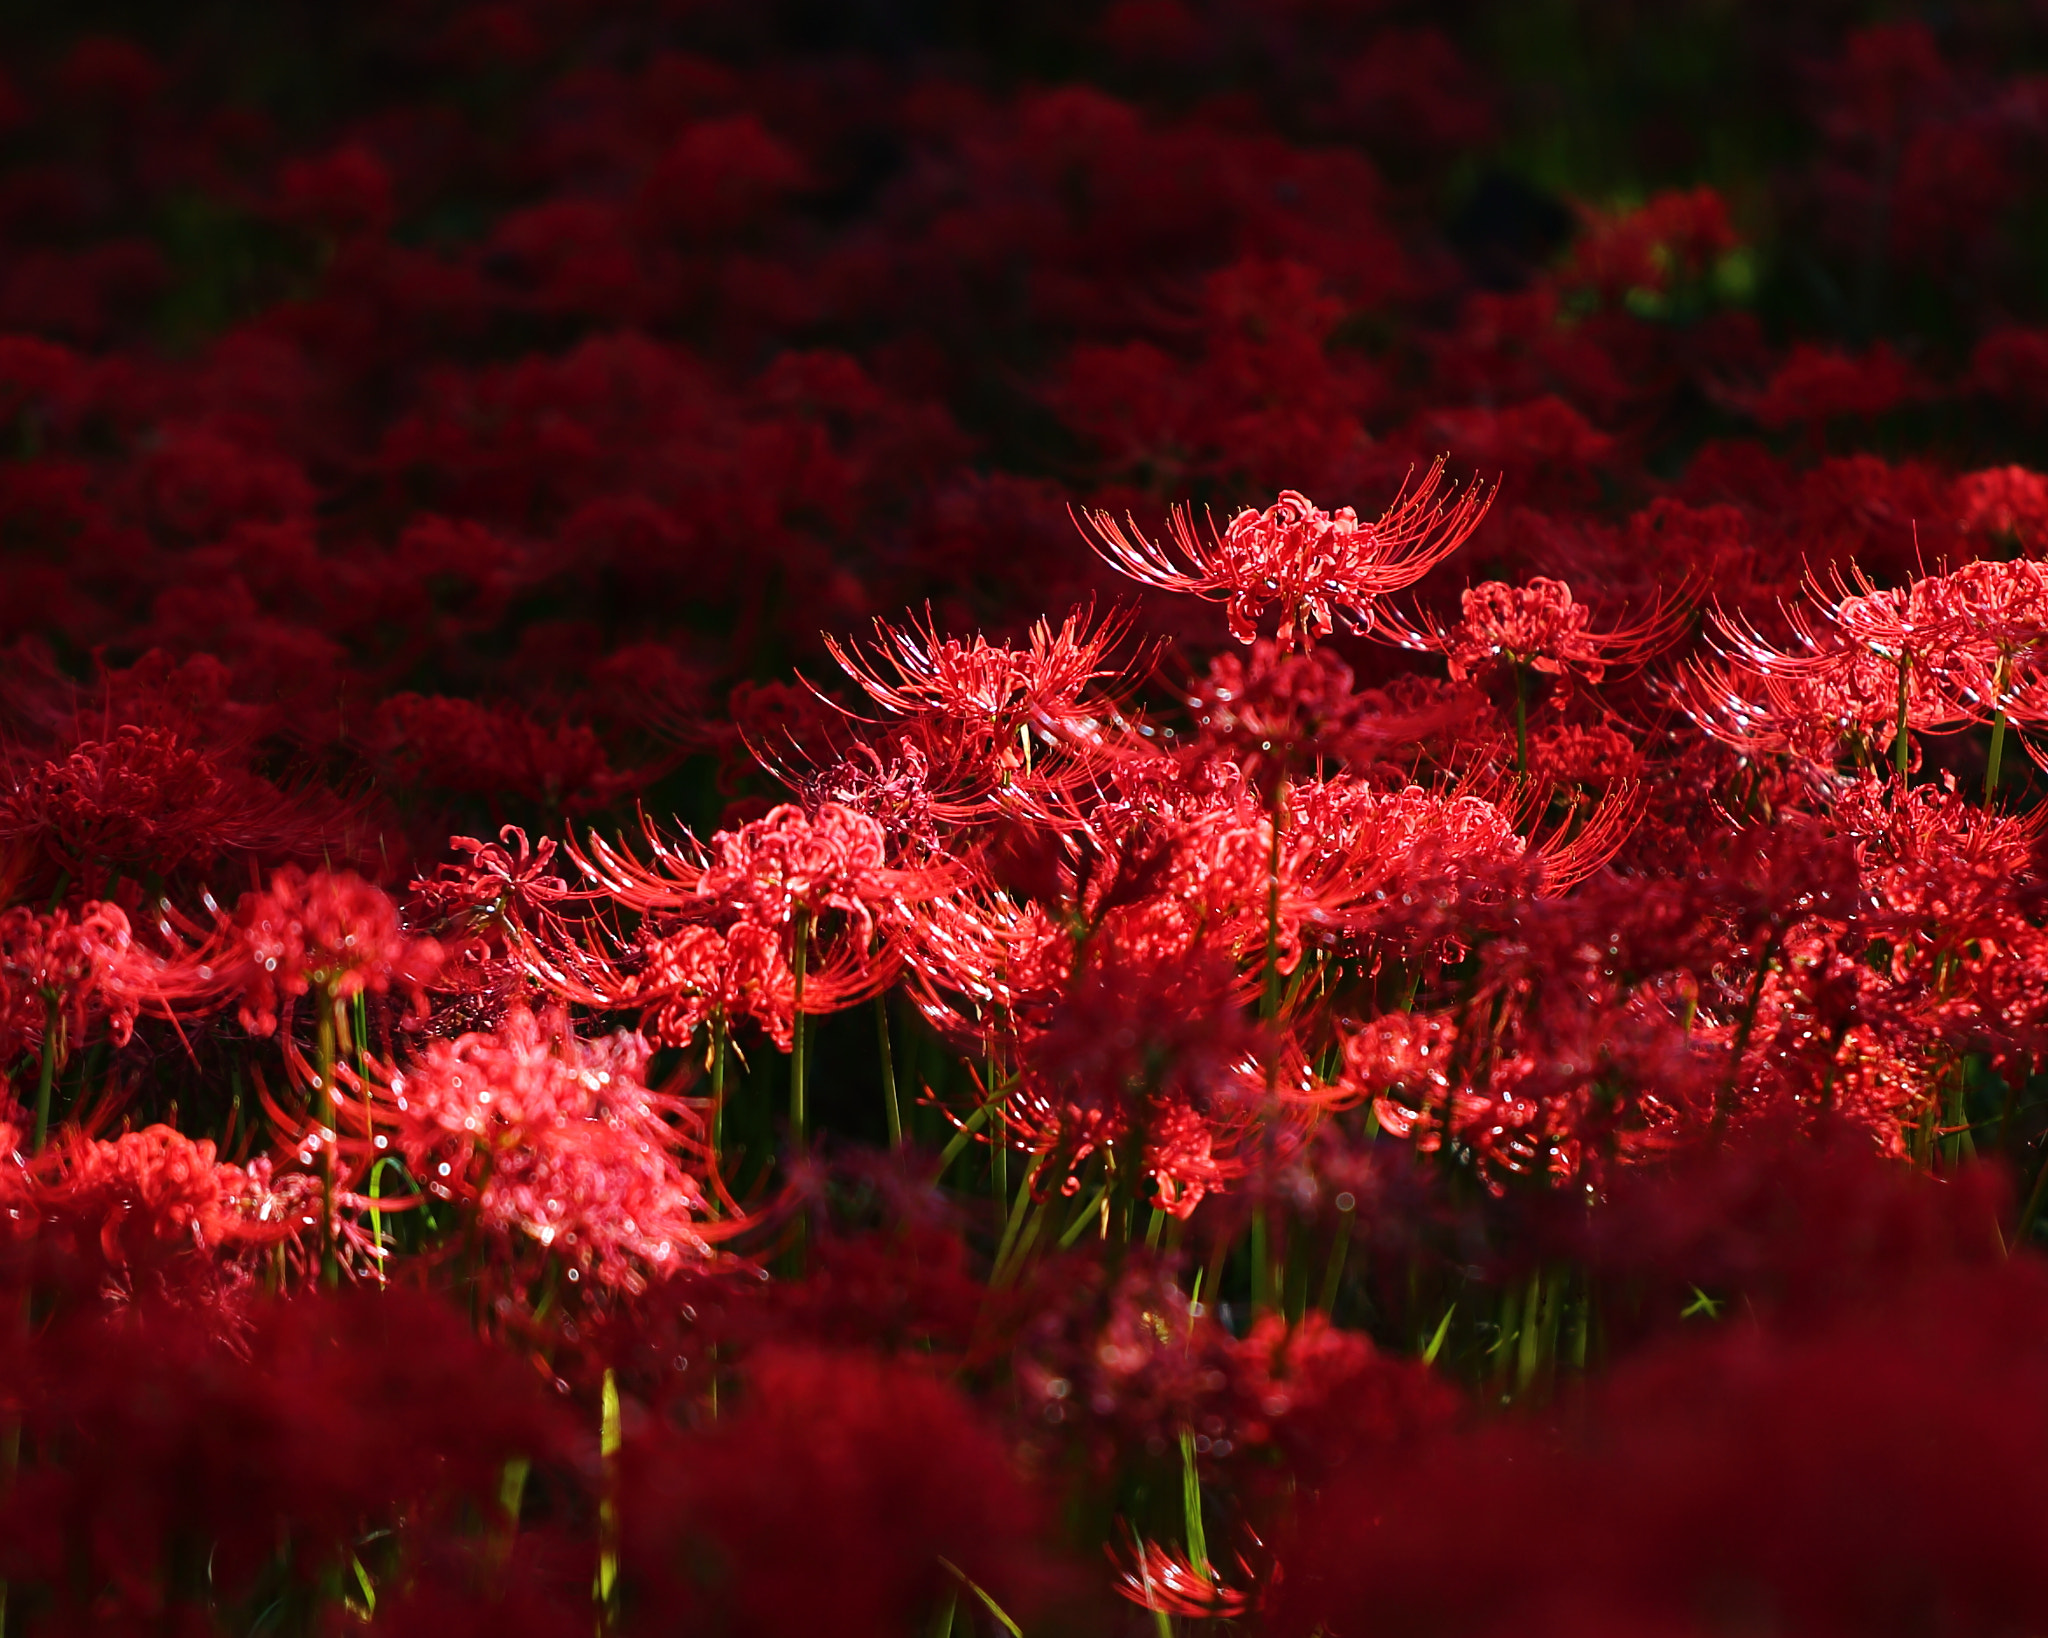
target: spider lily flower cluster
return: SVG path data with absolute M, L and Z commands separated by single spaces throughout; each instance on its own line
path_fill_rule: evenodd
M 328 93 L 282 97 L 269 33 L 200 30 L 167 53 L 40 24 L 0 65 L 0 1633 L 978 1635 L 1963 1634 L 2033 1632 L 2048 1519 L 2048 850 L 2048 266 L 2019 206 L 2048 182 L 2040 83 L 1990 10 L 1841 34 L 1745 11 L 1713 96 L 1754 65 L 1813 99 L 1729 152 L 1780 156 L 1738 191 L 1550 201 L 1480 155 L 1554 150 L 1497 70 L 1491 14 L 1196 0 L 1035 9 L 1012 28 L 841 7 L 824 54 L 785 5 L 374 0 L 335 22 Z M 1670 134 L 1600 128 L 1612 153 L 1675 156 Z

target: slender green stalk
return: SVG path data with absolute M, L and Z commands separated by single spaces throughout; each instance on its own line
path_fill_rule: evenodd
M 1200 1290 L 1210 1293 L 1209 1307 L 1214 1310 L 1220 1301 L 1222 1276 L 1234 1243 L 1231 1236 L 1220 1233 L 1212 1249 L 1210 1261 L 1201 1278 Z
M 1773 929 L 1760 955 L 1759 964 L 1740 1017 L 1733 1048 L 1729 1079 L 1716 1111 L 1715 1124 L 1717 1128 L 1724 1124 L 1729 1114 L 1742 1071 L 1742 1061 L 1751 1037 L 1760 1006 L 1762 989 L 1775 963 L 1781 936 L 1780 930 Z
M 1001 1275 L 1027 1218 L 1033 1210 L 1032 1189 L 1046 1157 L 1042 1154 L 1033 1157 L 1020 1182 L 1016 1198 L 1008 1210 L 1005 1227 L 994 1259 L 992 1279 Z
M 891 1149 L 901 1149 L 903 1140 L 901 1117 L 886 996 L 878 995 L 875 1000 L 875 1006 L 887 1126 Z
M 794 936 L 792 1046 L 790 1076 L 790 1139 L 793 1152 L 801 1153 L 806 1143 L 806 1024 L 804 1014 L 805 987 L 810 927 L 810 913 L 801 909 L 796 915 Z
M 1255 1312 L 1264 1312 L 1272 1306 L 1273 1298 L 1269 1257 L 1269 1225 L 1267 1208 L 1262 1204 L 1253 1209 L 1250 1226 L 1250 1252 L 1252 1263 L 1252 1299 Z
M 368 1183 L 368 1191 L 373 1242 L 375 1247 L 375 1270 L 380 1286 L 387 1284 L 385 1264 L 385 1247 L 381 1206 L 381 1180 L 384 1169 L 395 1162 L 388 1156 L 379 1159 L 371 1168 Z
M 991 1153 L 990 1170 L 992 1188 L 995 1200 L 1002 1201 L 1008 1197 L 1007 1176 L 1008 1153 L 1006 1123 L 997 1090 L 996 1059 L 992 1048 L 987 1061 L 986 1084 L 989 1092 L 991 1111 L 989 1125 Z
M 600 1415 L 600 1451 L 603 1468 L 604 1493 L 599 1512 L 599 1564 L 593 1589 L 600 1632 L 609 1631 L 616 1620 L 619 1526 L 616 1497 L 618 1458 L 623 1445 L 621 1412 L 615 1374 L 609 1367 L 603 1377 Z
M 1058 1243 L 1060 1250 L 1068 1249 L 1082 1236 L 1091 1222 L 1098 1220 L 1103 1203 L 1111 1187 L 1110 1179 L 1106 1178 L 1082 1207 L 1061 1236 Z
M 1949 1130 L 1946 1142 L 1946 1160 L 1951 1171 L 1966 1159 L 1975 1160 L 1976 1152 L 1968 1114 L 1968 1064 L 1959 1062 L 1952 1067 L 1953 1088 L 1948 1106 L 1946 1124 Z
M 1339 1218 L 1316 1307 L 1325 1314 L 1333 1312 L 1341 1284 L 1342 1277 L 1355 1225 L 1355 1200 L 1351 1206 L 1340 1206 Z
M 517 1536 L 522 1509 L 524 1493 L 531 1469 L 531 1460 L 525 1457 L 515 1457 L 507 1461 L 500 1475 L 498 1501 L 501 1515 L 498 1560 L 501 1569 L 507 1564 Z
M 1894 750 L 1894 763 L 1896 776 L 1901 785 L 1907 780 L 1910 756 L 1910 744 L 1908 734 L 1908 716 L 1910 659 L 1902 653 L 1898 665 L 1898 698 Z
M 1545 1328 L 1545 1298 L 1555 1294 L 1546 1291 L 1541 1268 L 1531 1272 L 1522 1305 L 1521 1323 L 1515 1369 L 1515 1381 L 1517 1396 L 1526 1393 L 1541 1369 Z
M 1023 1638 L 1018 1625 L 987 1590 L 979 1585 L 954 1563 L 941 1556 L 937 1562 L 956 1578 L 963 1588 L 974 1595 L 1002 1629 L 1014 1638 Z
M 992 1100 L 983 1103 L 964 1120 L 941 1154 L 939 1164 L 939 1175 L 943 1175 L 952 1162 L 993 1114 L 994 1105 Z
M 1495 1356 L 1494 1373 L 1497 1386 L 1505 1387 L 1509 1380 L 1518 1349 L 1522 1319 L 1521 1306 L 1524 1293 L 1521 1289 L 1509 1289 L 1501 1294 L 1497 1334 L 1492 1350 Z
M 1179 1437 L 1183 1464 L 1183 1502 L 1190 1567 L 1205 1581 L 1210 1579 L 1212 1572 L 1206 1544 L 1206 1534 L 1202 1512 L 1201 1490 L 1193 1429 L 1184 1426 Z
M 1025 1214 L 1024 1227 L 1005 1257 L 1000 1258 L 991 1275 L 990 1286 L 998 1290 L 1007 1285 L 1025 1265 L 1049 1215 L 1048 1202 L 1042 1199 L 1033 1202 Z
M 725 1087 L 727 1064 L 727 1030 L 723 1007 L 714 1008 L 711 1019 L 712 1039 L 712 1057 L 710 1075 L 710 1095 L 712 1107 L 711 1143 L 714 1160 L 722 1160 Z
M 323 1218 L 322 1282 L 331 1288 L 339 1284 L 339 1264 L 335 1237 L 337 1120 L 334 1093 L 337 1045 L 335 1021 L 336 1003 L 324 986 L 315 986 L 312 992 L 316 1010 L 314 1057 L 315 1081 L 315 1117 L 321 1133 Z
M 1422 1352 L 1422 1357 L 1424 1365 L 1433 1365 L 1445 1342 L 1458 1305 L 1453 1303 L 1442 1316 L 1432 1336 Z
M 2048 1192 L 2048 1145 L 2044 1145 L 2042 1157 L 2037 1166 L 2033 1182 L 2018 1220 L 2014 1243 L 2024 1245 L 2030 1240 L 2033 1228 L 2044 1199 L 2044 1192 Z
M 2005 707 L 2008 667 L 2008 658 L 2002 653 L 1995 667 L 1993 683 L 1994 710 L 1984 789 L 1984 800 L 1987 805 L 1993 800 L 1998 786 L 2007 721 Z

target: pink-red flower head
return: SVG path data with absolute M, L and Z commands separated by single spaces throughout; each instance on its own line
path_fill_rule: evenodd
M 1486 511 L 1493 493 L 1473 485 L 1460 492 L 1443 490 L 1444 461 L 1440 458 L 1414 487 L 1404 487 L 1379 519 L 1363 522 L 1352 507 L 1326 512 L 1297 491 L 1285 491 L 1271 508 L 1240 510 L 1221 533 L 1203 537 L 1186 509 L 1176 509 L 1169 524 L 1170 544 L 1154 543 L 1133 528 L 1128 532 L 1107 512 L 1084 513 L 1098 550 L 1115 567 L 1145 585 L 1226 602 L 1231 633 L 1240 643 L 1251 644 L 1268 618 L 1280 643 L 1304 645 L 1331 632 L 1340 613 L 1364 628 L 1373 625 L 1377 600 L 1413 584 L 1472 535 Z

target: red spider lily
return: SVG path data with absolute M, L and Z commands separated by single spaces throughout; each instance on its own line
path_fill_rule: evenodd
M 1966 534 L 2015 544 L 2032 553 L 2048 543 L 2048 480 L 2041 474 L 2015 465 L 1969 473 L 1956 480 L 1954 491 L 1958 526 Z
M 1860 356 L 1803 342 L 1796 344 L 1760 392 L 1727 394 L 1730 400 L 1746 410 L 1764 427 L 1778 429 L 1801 423 L 1821 423 L 1840 415 L 1872 419 L 1927 395 L 1928 383 L 1886 343 L 1881 341 Z
M 586 725 L 544 724 L 513 707 L 488 708 L 471 701 L 400 694 L 381 704 L 367 736 L 374 751 L 408 784 L 498 800 L 512 797 L 574 815 L 603 807 L 646 782 L 645 774 L 613 770 L 597 734 Z
M 992 644 L 979 634 L 969 642 L 938 636 L 928 609 L 923 626 L 913 618 L 901 627 L 877 619 L 875 659 L 869 660 L 858 648 L 827 637 L 825 646 L 846 673 L 883 709 L 900 717 L 929 717 L 980 730 L 996 741 L 1006 741 L 1027 725 L 1057 737 L 1072 723 L 1090 721 L 1095 713 L 1081 703 L 1089 684 L 1120 673 L 1103 663 L 1127 630 L 1128 616 L 1116 615 L 1090 633 L 1091 608 L 1071 611 L 1056 632 L 1044 618 L 1030 626 L 1027 648 L 1020 650 Z
M 1469 538 L 1487 511 L 1492 495 L 1474 486 L 1452 496 L 1441 491 L 1444 463 L 1441 457 L 1412 488 L 1405 485 L 1379 519 L 1365 524 L 1350 507 L 1324 512 L 1298 492 L 1288 491 L 1263 512 L 1247 508 L 1235 515 L 1223 533 L 1203 540 L 1186 510 L 1176 510 L 1169 525 L 1173 550 L 1148 540 L 1133 527 L 1128 534 L 1108 512 L 1085 512 L 1099 551 L 1117 568 L 1143 584 L 1227 602 L 1231 633 L 1242 644 L 1255 642 L 1262 616 L 1277 615 L 1276 639 L 1286 646 L 1304 645 L 1333 631 L 1333 616 L 1341 613 L 1368 630 L 1377 618 L 1377 600 L 1412 584 Z
M 645 865 L 593 834 L 587 852 L 570 851 L 581 867 L 621 905 L 638 912 L 673 912 L 707 919 L 743 919 L 775 930 L 791 926 L 799 916 L 815 919 L 837 911 L 847 917 L 865 940 L 876 933 L 879 916 L 892 906 L 915 900 L 930 880 L 928 872 L 897 871 L 888 865 L 885 833 L 873 818 L 830 804 L 813 816 L 786 804 L 736 829 L 715 834 L 707 848 L 692 842 L 680 849 L 648 830 L 653 862 Z
M 443 962 L 440 944 L 405 933 L 396 905 L 382 890 L 352 874 L 322 871 L 309 874 L 289 865 L 274 873 L 269 888 L 243 895 L 228 932 L 234 947 L 222 969 L 223 976 L 242 993 L 240 1019 L 252 1033 L 271 1034 L 296 998 L 316 991 L 329 1003 L 340 1003 L 362 993 L 383 995 L 395 987 L 409 994 L 415 1012 L 425 1010 L 424 986 Z
M 1290 795 L 1291 828 L 1283 836 L 1283 907 L 1298 930 L 1289 943 L 1312 937 L 1324 943 L 1429 927 L 1433 910 L 1471 909 L 1488 900 L 1562 893 L 1598 871 L 1619 851 L 1641 814 L 1641 793 L 1624 785 L 1606 795 L 1575 830 L 1568 820 L 1541 841 L 1523 837 L 1515 811 L 1473 794 L 1452 794 L 1411 786 L 1382 793 L 1356 781 L 1336 780 L 1298 786 Z
M 1568 584 L 1538 575 L 1519 588 L 1490 580 L 1462 593 L 1462 619 L 1453 626 L 1411 625 L 1388 613 L 1381 623 L 1404 646 L 1445 655 L 1452 679 L 1461 681 L 1496 661 L 1556 676 L 1575 674 L 1597 684 L 1611 665 L 1641 663 L 1676 638 L 1685 613 L 1682 603 L 1664 604 L 1631 624 L 1604 631 L 1590 631 L 1591 609 L 1574 601 Z
M 191 948 L 177 941 L 167 918 L 158 929 L 174 941 L 169 954 L 159 954 L 135 940 L 128 917 L 114 905 L 88 902 L 75 913 L 63 908 L 41 915 L 19 906 L 0 913 L 0 1050 L 11 1053 L 32 1042 L 61 1065 L 94 1018 L 104 1019 L 115 1045 L 126 1045 L 139 1014 L 171 1018 L 203 1012 L 215 1004 L 224 986 L 219 949 L 210 944 Z
M 1747 757 L 1791 755 L 1830 769 L 1848 746 L 1891 746 L 1898 729 L 1900 683 L 1897 665 L 1874 656 L 1844 651 L 1827 668 L 1787 675 L 1754 669 L 1744 661 L 1688 662 L 1673 689 L 1674 703 L 1703 732 Z M 1953 721 L 1954 702 L 1931 692 L 1927 676 L 1906 679 L 1906 726 L 1924 731 Z
M 1537 789 L 1611 786 L 1639 784 L 1646 768 L 1645 759 L 1633 741 L 1612 726 L 1564 724 L 1539 731 L 1531 736 L 1528 756 L 1530 781 Z
M 552 995 L 578 1005 L 639 1012 L 643 1028 L 664 1045 L 686 1046 L 709 1020 L 720 1020 L 729 1027 L 748 1020 L 760 1026 L 782 1051 L 790 1050 L 799 1009 L 792 933 L 740 920 L 723 929 L 668 917 L 647 919 L 631 936 L 608 934 L 588 919 L 543 941 L 522 941 L 517 958 L 522 972 Z M 876 951 L 849 937 L 829 937 L 806 953 L 801 1015 L 823 1015 L 849 1007 L 883 990 L 897 975 L 902 952 L 894 945 Z
M 502 1241 L 518 1236 L 566 1264 L 573 1281 L 589 1275 L 602 1285 L 627 1292 L 711 1257 L 710 1241 L 733 1233 L 734 1224 L 711 1225 L 711 1207 L 697 1174 L 714 1177 L 701 1117 L 689 1101 L 646 1085 L 649 1045 L 623 1031 L 598 1040 L 577 1036 L 562 1012 L 539 1014 L 515 1006 L 495 1029 L 428 1043 L 402 1067 L 354 1079 L 358 1096 L 336 1116 L 343 1149 L 361 1170 L 382 1153 L 396 1153 L 433 1196 L 468 1203 L 484 1231 Z M 357 1196 L 348 1202 L 362 1212 L 372 1203 Z
M 1165 1546 L 1133 1536 L 1126 1527 L 1123 1551 L 1105 1543 L 1105 1552 L 1119 1572 L 1114 1588 L 1120 1596 L 1156 1614 L 1191 1619 L 1239 1620 L 1262 1604 L 1257 1573 L 1243 1553 L 1236 1561 L 1247 1585 L 1237 1589 L 1222 1582 L 1207 1564 L 1198 1566 Z
M 918 744 L 918 729 L 888 735 L 887 745 L 857 744 L 835 762 L 808 769 L 778 765 L 778 774 L 797 789 L 810 809 L 835 804 L 865 815 L 881 825 L 899 855 L 935 860 L 947 850 L 940 833 L 941 821 L 962 822 L 981 816 L 987 794 L 979 774 L 972 774 L 962 801 L 946 791 L 933 789 L 932 763 Z
M 1114 614 L 1090 632 L 1091 608 L 1072 611 L 1056 630 L 1043 618 L 1031 625 L 1025 649 L 993 645 L 979 635 L 968 642 L 938 636 L 928 609 L 922 627 L 914 618 L 901 627 L 877 620 L 874 658 L 828 637 L 825 645 L 837 663 L 884 711 L 915 726 L 918 735 L 910 747 L 926 766 L 923 782 L 950 793 L 979 796 L 1018 779 L 1043 778 L 1045 762 L 1084 753 L 1102 739 L 1104 719 L 1119 716 L 1114 698 L 1090 697 L 1092 684 L 1122 676 L 1122 669 L 1105 663 L 1128 630 L 1128 616 Z
M 1198 757 L 1221 754 L 1261 787 L 1306 773 L 1406 771 L 1428 742 L 1453 741 L 1473 731 L 1490 708 L 1476 690 L 1397 689 L 1354 691 L 1352 670 L 1325 647 L 1294 654 L 1263 638 L 1244 656 L 1229 651 L 1213 656 L 1207 674 L 1188 688 L 1185 703 L 1195 722 L 1188 754 Z
M 1791 610 L 1790 623 L 1803 652 L 1780 650 L 1750 628 L 1717 612 L 1713 619 L 1734 665 L 1718 671 L 1695 666 L 1679 686 L 1680 704 L 1708 731 L 1743 749 L 1785 749 L 1832 758 L 1835 741 L 1857 733 L 1879 743 L 1910 728 L 1933 732 L 1978 720 L 1994 722 L 1994 753 L 1986 789 L 1996 786 L 1996 750 L 2009 720 L 2027 727 L 2042 719 L 2040 658 L 2048 638 L 2048 580 L 2038 563 L 1973 562 L 1949 573 L 1917 578 L 1904 588 L 1880 592 L 1852 572 L 1853 594 L 1838 575 L 1831 598 L 1809 581 L 1809 607 Z M 1894 749 L 1902 763 L 1907 749 L 1901 741 Z M 1887 675 L 1892 704 L 1884 710 Z
M 1211 1303 L 1192 1303 L 1174 1276 L 1174 1264 L 1133 1246 L 1117 1261 L 1079 1252 L 1043 1264 L 1016 1294 L 1014 1382 L 1037 1443 L 1083 1447 L 1091 1467 L 1110 1471 L 1122 1461 L 1171 1461 L 1183 1434 L 1191 1435 L 1200 1475 L 1225 1485 L 1250 1484 L 1250 1500 L 1263 1501 L 1256 1478 L 1279 1454 L 1290 1472 L 1318 1485 L 1329 1474 L 1367 1467 L 1457 1416 L 1460 1396 L 1416 1361 L 1382 1355 L 1363 1334 L 1338 1330 L 1317 1314 L 1291 1326 L 1279 1314 L 1262 1317 L 1242 1339 L 1221 1324 Z
M 542 838 L 536 848 L 521 828 L 509 825 L 502 828 L 497 842 L 488 843 L 469 837 L 450 837 L 452 850 L 468 856 L 468 863 L 443 863 L 434 877 L 412 884 L 425 912 L 437 919 L 456 916 L 487 924 L 504 917 L 523 924 L 536 915 L 575 898 L 562 877 L 548 873 L 558 846 L 553 838 Z
M 1920 787 L 1889 803 L 1867 782 L 1847 791 L 1837 805 L 1836 820 L 1854 846 L 1863 897 L 1852 915 L 1841 915 L 1856 938 L 1881 941 L 1882 959 L 1865 959 L 1857 973 L 1864 1015 L 1906 1050 L 1938 1040 L 1953 1050 L 1984 1051 L 2018 1075 L 2041 1048 L 2047 994 L 2040 965 L 2048 952 L 2033 905 L 2040 890 L 2041 818 L 1990 813 L 1939 787 Z M 1903 1086 L 1889 1100 L 1896 1109 L 1908 1102 Z
M 709 846 L 675 847 L 648 830 L 654 860 L 645 865 L 598 837 L 571 856 L 615 901 L 643 917 L 638 930 L 626 936 L 587 922 L 523 946 L 529 969 L 543 984 L 582 1004 L 645 1009 L 664 1039 L 680 1044 L 712 1013 L 757 1019 L 780 1042 L 789 1042 L 796 1016 L 832 1012 L 879 992 L 899 971 L 903 933 L 915 905 L 934 896 L 954 873 L 946 866 L 899 867 L 888 864 L 885 834 L 874 818 L 828 802 L 813 817 L 790 805 L 713 838 Z
M 547 926 L 541 936 L 521 935 L 521 956 L 533 976 L 560 996 L 586 1005 L 640 1008 L 662 1039 L 681 1045 L 711 1015 L 756 1018 L 781 1042 L 789 1042 L 797 1013 L 829 1013 L 880 991 L 899 971 L 903 931 L 914 905 L 934 895 L 952 872 L 944 867 L 899 868 L 887 862 L 884 832 L 874 819 L 837 804 L 824 804 L 814 818 L 790 805 L 713 838 L 709 847 L 677 848 L 648 830 L 654 860 L 647 866 L 597 836 L 572 858 L 617 902 L 643 918 L 630 935 L 593 920 Z
M 1023 1148 L 1055 1156 L 1070 1174 L 1100 1149 L 1115 1152 L 1135 1145 L 1138 1174 L 1152 1178 L 1159 1207 L 1185 1219 L 1206 1195 L 1242 1170 L 1232 1152 L 1251 1129 L 1266 1101 L 1261 1057 L 1269 1050 L 1241 1013 L 1243 987 L 1232 964 L 1198 947 L 1156 966 L 1146 955 L 1113 942 L 1081 968 L 1044 1027 L 1029 1028 L 1017 1045 L 1018 1071 L 1003 1114 Z
M 105 739 L 82 739 L 61 757 L 19 767 L 12 787 L 0 800 L 0 840 L 29 846 L 87 890 L 106 891 L 108 875 L 169 874 L 187 866 L 202 867 L 232 853 L 266 858 L 317 853 L 326 834 L 346 826 L 348 809 L 322 792 L 286 792 L 169 728 L 122 724 Z
M 1718 671 L 1695 667 L 1680 686 L 1679 701 L 1703 729 L 1740 748 L 1784 745 L 1808 755 L 1853 734 L 1891 750 L 1902 765 L 1908 756 L 1908 730 L 1937 731 L 1969 721 L 1969 712 L 1945 683 L 1938 664 L 1952 640 L 1952 630 L 1923 600 L 1906 592 L 1870 592 L 1819 601 L 1819 609 L 1799 608 L 1788 613 L 1798 649 L 1779 649 L 1752 627 L 1717 610 L 1709 617 L 1731 664 Z
M 1604 1171 L 1613 1159 L 1638 1160 L 1670 1145 L 1685 1122 L 1706 1118 L 1696 1104 L 1709 1097 L 1719 1059 L 1651 998 L 1590 999 L 1571 1004 L 1559 996 L 1550 1012 L 1509 1013 L 1495 1029 L 1477 1029 L 1453 1016 L 1390 1013 L 1345 1042 L 1347 1072 L 1373 1101 L 1381 1128 L 1432 1154 L 1452 1144 L 1472 1157 L 1489 1186 L 1499 1190 L 1515 1179 L 1565 1179 Z
M 124 1042 L 132 1031 L 136 1008 L 110 982 L 116 969 L 134 948 L 127 915 L 111 904 L 89 904 L 76 915 L 62 908 L 43 916 L 19 906 L 0 913 L 0 979 L 5 979 L 5 1037 L 10 1055 L 27 1042 L 44 1040 L 46 1024 L 56 1032 L 56 1042 L 83 1035 L 89 1014 L 104 1011 L 115 1039 Z
M 1073 933 L 1053 908 L 995 889 L 983 891 L 959 890 L 932 901 L 914 923 L 906 958 L 911 982 L 910 995 L 930 1023 L 952 1039 L 978 1040 L 993 1033 L 996 1023 L 982 1009 L 1005 1014 L 1056 995 L 1073 967 Z M 961 1013 L 946 996 L 962 997 L 970 1012 Z
M 152 1125 L 111 1140 L 93 1140 L 73 1131 L 36 1170 L 36 1202 L 43 1212 L 95 1235 L 108 1265 L 119 1268 L 134 1260 L 146 1263 L 178 1249 L 220 1255 L 297 1238 L 309 1220 L 290 1198 L 274 1197 L 263 1174 L 218 1161 L 213 1141 L 188 1138 L 168 1126 Z

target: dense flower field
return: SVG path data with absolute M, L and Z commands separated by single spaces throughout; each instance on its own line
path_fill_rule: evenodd
M 1289 1635 L 2002 1635 L 2041 1632 L 2048 1522 L 2048 476 L 2048 29 L 2020 6 L 1952 6 L 1925 24 L 1856 5 L 1537 5 L 1155 0 L 1004 6 L 369 0 L 350 7 L 56 8 L 0 32 L 0 1634 Z

